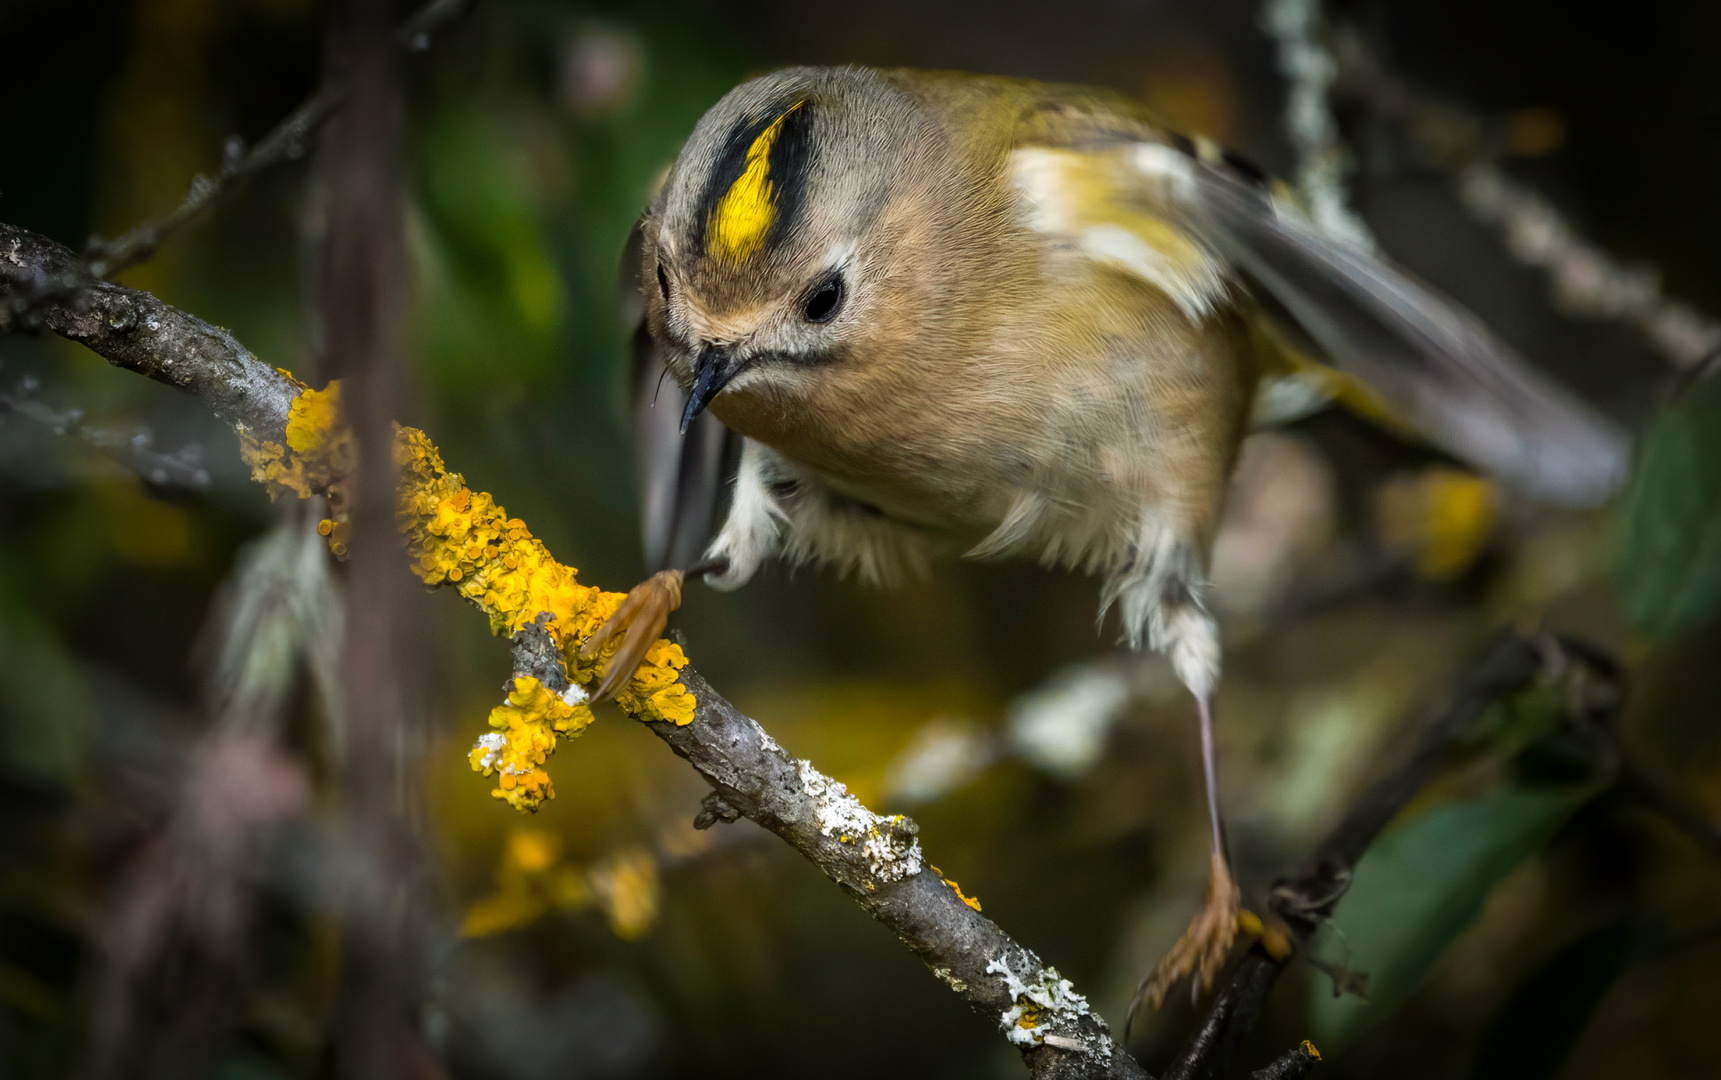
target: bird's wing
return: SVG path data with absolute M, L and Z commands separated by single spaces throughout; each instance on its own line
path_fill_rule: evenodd
M 1330 239 L 1268 193 L 1233 157 L 1161 134 L 1149 122 L 1104 99 L 1073 106 L 1067 90 L 1057 100 L 1027 113 L 1011 151 L 1013 177 L 1023 192 L 1024 213 L 1037 228 L 1061 227 L 1094 257 L 1135 270 L 1193 316 L 1220 302 L 1237 298 L 1259 310 L 1281 354 L 1318 361 L 1330 391 L 1365 412 L 1396 417 L 1444 450 L 1547 502 L 1582 505 L 1602 502 L 1618 487 L 1626 471 L 1630 443 L 1624 432 L 1532 366 L 1447 297 L 1372 254 Z M 1061 223 L 1047 213 L 1069 209 Z
M 635 435 L 635 465 L 639 487 L 643 548 L 651 569 L 686 568 L 698 561 L 712 535 L 715 513 L 733 475 L 740 442 L 710 411 L 701 413 L 682 436 L 679 428 L 687 393 L 668 375 L 663 351 L 648 331 L 640 289 L 640 226 L 636 225 L 626 245 L 619 273 L 619 299 L 623 318 L 632 324 L 630 385 Z
M 1365 381 L 1406 421 L 1437 445 L 1537 497 L 1562 504 L 1587 505 L 1602 502 L 1623 482 L 1630 446 L 1624 432 L 1532 366 L 1463 309 L 1402 270 L 1370 254 L 1320 234 L 1310 224 L 1222 168 L 1197 161 L 1190 195 L 1206 236 L 1278 320 L 1292 324 L 1334 366 Z

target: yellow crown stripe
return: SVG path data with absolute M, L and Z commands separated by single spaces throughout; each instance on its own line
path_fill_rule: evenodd
M 769 177 L 769 154 L 780 135 L 785 118 L 802 106 L 797 103 L 772 121 L 754 140 L 747 152 L 742 173 L 724 195 L 712 212 L 708 227 L 712 246 L 736 261 L 746 259 L 760 248 L 775 216 L 774 187 Z

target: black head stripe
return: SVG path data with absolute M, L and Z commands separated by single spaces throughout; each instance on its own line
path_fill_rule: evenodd
M 726 136 L 698 199 L 693 226 L 695 250 L 706 251 L 707 229 L 720 204 L 745 171 L 750 149 L 773 122 L 781 118 L 783 124 L 769 150 L 767 177 L 775 210 L 766 237 L 767 245 L 782 235 L 793 223 L 803 205 L 813 153 L 812 106 L 791 101 L 757 116 L 736 121 Z
M 694 220 L 694 248 L 700 251 L 705 250 L 707 225 L 722 198 L 740 177 L 744 170 L 748 150 L 777 114 L 773 112 L 761 117 L 738 120 L 730 129 L 700 195 Z
M 767 239 L 768 244 L 776 241 L 792 227 L 804 202 L 814 151 L 811 105 L 801 105 L 784 116 L 783 127 L 769 154 L 769 176 L 777 209 Z

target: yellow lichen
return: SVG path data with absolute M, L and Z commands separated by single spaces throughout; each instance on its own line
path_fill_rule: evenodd
M 1289 937 L 1282 928 L 1264 923 L 1260 917 L 1248 909 L 1241 909 L 1236 917 L 1236 928 L 1238 933 L 1258 940 L 1266 952 L 1279 964 L 1288 960 L 1293 950 Z
M 966 905 L 976 912 L 982 912 L 981 904 L 976 897 L 971 897 L 963 893 L 958 883 L 954 880 L 946 876 L 935 866 L 929 867 L 946 885 L 950 887 L 958 898 Z
M 317 493 L 329 496 L 332 502 L 344 502 L 344 482 L 350 477 L 354 461 L 352 435 L 341 418 L 340 385 L 337 380 L 320 392 L 288 377 L 299 392 L 289 409 L 284 442 L 260 440 L 248 434 L 241 437 L 241 456 L 252 468 L 253 479 L 268 486 L 273 498 L 287 491 L 303 499 Z
M 471 767 L 485 776 L 499 775 L 498 787 L 491 794 L 521 811 L 535 811 L 545 799 L 554 798 L 554 788 L 542 766 L 556 746 L 559 735 L 578 736 L 593 719 L 590 708 L 582 702 L 571 702 L 545 688 L 534 676 L 514 676 L 507 699 L 492 710 L 487 721 L 494 731 L 481 738 L 468 754 Z
M 485 613 L 496 635 L 513 635 L 548 612 L 545 628 L 562 653 L 570 679 L 581 688 L 593 687 L 624 638 L 617 634 L 593 657 L 580 657 L 578 648 L 619 606 L 626 596 L 579 584 L 576 570 L 558 562 L 520 519 L 511 519 L 489 494 L 469 490 L 460 474 L 448 472 L 435 446 L 421 430 L 396 426 L 395 460 L 399 468 L 397 523 L 405 540 L 412 570 L 429 586 L 449 586 Z M 347 541 L 346 483 L 355 465 L 353 438 L 342 417 L 338 382 L 318 392 L 294 381 L 299 392 L 289 411 L 284 443 L 242 438 L 242 452 L 256 479 L 270 486 L 271 494 L 324 495 L 330 499 L 331 516 L 318 525 L 336 555 L 344 555 Z M 507 702 L 491 711 L 492 734 L 471 752 L 474 770 L 501 777 L 493 794 L 523 812 L 535 809 L 554 792 L 543 764 L 560 736 L 577 736 L 592 719 L 582 693 L 565 700 L 527 676 L 516 677 Z M 696 702 L 679 677 L 688 660 L 678 645 L 661 639 L 653 644 L 634 676 L 616 695 L 617 703 L 634 719 L 685 725 L 693 720 Z
M 401 471 L 400 527 L 407 537 L 413 571 L 429 585 L 449 585 L 486 612 L 496 635 L 511 635 L 534 623 L 539 614 L 550 613 L 546 628 L 563 652 L 571 679 L 582 686 L 594 685 L 622 639 L 613 637 L 594 657 L 580 657 L 577 647 L 619 607 L 625 595 L 578 584 L 575 570 L 557 562 L 520 519 L 510 519 L 488 494 L 471 492 L 460 475 L 447 472 L 437 452 L 421 431 L 401 427 L 395 452 Z M 688 660 L 679 646 L 661 639 L 652 646 L 631 681 L 617 693 L 617 702 L 636 719 L 667 721 L 681 726 L 692 721 L 695 701 L 677 676 Z
M 344 559 L 350 532 L 348 524 L 348 484 L 356 461 L 352 434 L 342 417 L 339 381 L 333 381 L 321 391 L 304 386 L 282 372 L 300 391 L 290 407 L 285 430 L 285 442 L 261 441 L 247 435 L 241 435 L 241 457 L 251 466 L 253 479 L 266 485 L 273 499 L 286 492 L 301 498 L 324 494 L 329 502 L 331 517 L 320 523 L 319 533 L 329 538 L 330 551 Z

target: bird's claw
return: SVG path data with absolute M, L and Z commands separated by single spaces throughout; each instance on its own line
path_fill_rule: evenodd
M 593 701 L 609 699 L 633 675 L 663 632 L 670 614 L 679 608 L 684 574 L 679 570 L 666 570 L 657 573 L 632 589 L 619 607 L 580 647 L 580 657 L 587 659 L 597 656 L 609 639 L 619 633 L 626 633 L 621 644 L 609 661 Z
M 1239 930 L 1240 893 L 1224 856 L 1215 852 L 1212 861 L 1206 897 L 1202 908 L 1157 967 L 1139 986 L 1130 1010 L 1132 1015 L 1144 1000 L 1158 1010 L 1172 988 L 1185 977 L 1190 978 L 1192 998 L 1210 989 L 1221 970 Z

